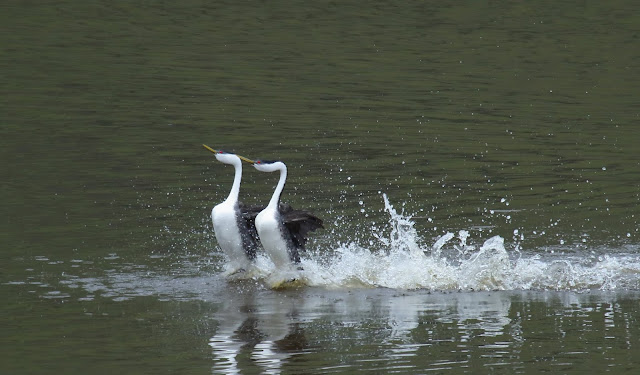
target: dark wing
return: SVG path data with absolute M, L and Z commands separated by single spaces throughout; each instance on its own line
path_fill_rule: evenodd
M 262 206 L 248 206 L 238 201 L 238 206 L 240 214 L 239 217 L 239 224 L 248 230 L 246 231 L 241 231 L 243 246 L 245 250 L 251 259 L 255 259 L 258 248 L 260 243 L 259 238 L 255 224 L 255 217 L 266 207 Z
M 255 224 L 255 219 L 258 214 L 267 207 L 262 205 L 258 206 L 248 206 L 241 202 L 238 202 L 238 205 L 241 212 L 246 218 L 254 222 Z
M 293 209 L 290 205 L 284 204 L 281 203 L 279 207 L 281 217 L 286 228 L 290 235 L 295 248 L 297 249 L 304 250 L 308 233 L 319 228 L 323 228 L 323 221 L 311 213 L 307 211 Z

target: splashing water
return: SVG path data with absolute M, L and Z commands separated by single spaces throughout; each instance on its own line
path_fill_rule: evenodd
M 373 234 L 382 245 L 378 248 L 366 248 L 353 242 L 342 244 L 333 250 L 331 257 L 322 261 L 313 257 L 306 257 L 302 260 L 304 281 L 307 285 L 331 288 L 377 287 L 404 289 L 457 290 L 576 290 L 596 289 L 607 290 L 640 288 L 640 256 L 633 254 L 604 255 L 596 259 L 564 256 L 560 258 L 535 254 L 527 255 L 518 250 L 509 253 L 505 247 L 503 238 L 499 236 L 490 237 L 478 248 L 467 243 L 470 233 L 461 229 L 457 234 L 447 233 L 440 237 L 430 247 L 420 246 L 421 240 L 410 217 L 398 213 L 383 193 L 385 209 L 390 216 L 388 223 L 391 230 L 388 237 L 384 237 L 381 230 Z M 267 258 L 259 256 L 255 267 L 245 277 L 264 278 L 268 285 L 275 286 L 293 275 L 288 271 L 277 271 Z M 446 246 L 452 247 L 454 251 L 443 251 Z

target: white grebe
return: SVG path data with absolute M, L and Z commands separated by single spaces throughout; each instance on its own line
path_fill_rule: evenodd
M 211 216 L 215 234 L 220 247 L 230 260 L 231 268 L 228 273 L 232 274 L 246 270 L 256 258 L 256 252 L 259 247 L 257 231 L 255 225 L 255 217 L 260 208 L 244 206 L 238 199 L 242 173 L 242 160 L 253 164 L 253 161 L 238 155 L 219 150 L 215 150 L 207 146 L 202 145 L 208 150 L 214 153 L 217 160 L 225 164 L 232 165 L 236 172 L 231 190 L 226 200 L 212 208 Z
M 286 182 L 287 172 L 286 165 L 280 161 L 256 160 L 253 164 L 256 169 L 263 172 L 280 171 L 280 178 L 269 203 L 255 218 L 255 225 L 262 245 L 277 268 L 282 269 L 294 266 L 298 269 L 302 269 L 300 265 L 300 251 L 304 251 L 307 233 L 323 227 L 323 221 L 307 211 L 295 210 L 291 206 L 280 203 L 280 198 Z

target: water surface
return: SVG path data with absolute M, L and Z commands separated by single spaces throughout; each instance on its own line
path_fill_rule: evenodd
M 0 16 L 0 92 L 3 216 L 0 280 L 2 373 L 85 373 L 89 365 L 98 372 L 254 373 L 349 372 L 361 370 L 451 373 L 558 371 L 564 373 L 637 372 L 638 333 L 640 160 L 637 154 L 640 74 L 638 5 L 632 1 L 465 4 L 369 2 L 222 2 L 184 1 L 179 3 L 81 2 L 71 0 L 45 4 L 9 0 Z M 218 248 L 209 219 L 210 209 L 227 195 L 233 172 L 200 146 L 204 143 L 255 158 L 282 159 L 290 169 L 284 199 L 295 207 L 309 208 L 325 220 L 326 230 L 314 234 L 304 259 L 307 287 L 276 292 L 269 287 L 278 272 L 261 256 L 253 279 L 234 281 L 224 279 L 225 260 Z M 276 183 L 275 176 L 245 170 L 241 194 L 247 203 L 265 203 Z

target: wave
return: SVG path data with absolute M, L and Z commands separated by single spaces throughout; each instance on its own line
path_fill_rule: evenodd
M 379 287 L 399 289 L 460 290 L 464 291 L 485 290 L 636 290 L 640 288 L 640 255 L 631 253 L 621 253 L 583 256 L 579 255 L 528 253 L 517 246 L 508 252 L 502 237 L 494 236 L 482 241 L 480 246 L 469 244 L 470 233 L 466 230 L 441 235 L 431 246 L 420 245 L 425 242 L 418 234 L 410 217 L 396 211 L 384 193 L 385 210 L 389 214 L 388 227 L 376 231 L 373 236 L 379 240 L 379 246 L 365 247 L 355 242 L 343 243 L 329 249 L 318 249 L 302 260 L 303 271 L 301 277 L 306 285 L 330 288 L 368 288 Z M 285 280 L 296 276 L 289 271 L 277 271 L 266 257 L 258 257 L 255 269 L 245 274 L 245 278 L 262 279 L 272 287 L 279 285 Z

